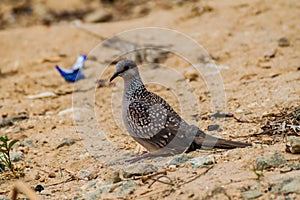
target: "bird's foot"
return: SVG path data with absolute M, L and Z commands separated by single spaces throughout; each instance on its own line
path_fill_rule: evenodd
M 145 153 L 136 157 L 129 159 L 125 160 L 127 161 L 125 162 L 134 163 L 143 159 L 148 158 L 152 156 L 152 154 L 148 152 L 149 153 Z

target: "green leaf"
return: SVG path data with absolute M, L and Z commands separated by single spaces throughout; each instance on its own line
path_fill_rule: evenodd
M 9 143 L 8 147 L 8 151 L 10 151 L 12 147 L 15 143 L 19 142 L 19 140 L 13 140 Z
M 8 137 L 6 136 L 1 136 L 0 139 L 3 143 L 7 143 L 8 139 Z

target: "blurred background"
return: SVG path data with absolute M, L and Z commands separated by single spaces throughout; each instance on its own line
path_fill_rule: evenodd
M 299 199 L 299 156 L 285 136 L 294 136 L 299 138 L 300 72 L 300 0 L 294 0 L 185 0 L 159 1 L 135 0 L 0 0 L 0 135 L 20 141 L 13 147 L 13 164 L 25 176 L 21 179 L 38 192 L 42 199 L 96 199 L 93 197 L 135 199 L 142 196 L 146 199 L 288 199 Z M 110 45 L 104 45 L 104 41 L 122 32 L 148 26 L 167 28 L 178 31 L 199 44 L 207 51 L 208 56 L 203 58 L 196 52 L 189 50 L 185 42 L 177 41 L 170 44 L 181 42 L 180 46 L 203 60 L 209 58 L 217 64 L 223 82 L 221 86 L 226 94 L 226 108 L 227 116 L 222 124 L 216 124 L 211 106 L 212 96 L 203 77 L 180 56 L 170 53 L 145 51 L 144 57 L 176 71 L 184 78 L 177 79 L 174 88 L 180 83 L 187 82 L 196 98 L 198 115 L 193 116 L 197 121 L 197 126 L 207 133 L 231 140 L 256 143 L 253 148 L 221 151 L 197 151 L 187 155 L 201 160 L 201 156 L 210 156 L 210 172 L 206 173 L 202 167 L 195 168 L 187 163 L 176 163 L 171 171 L 166 171 L 166 181 L 172 180 L 175 186 L 152 180 L 121 180 L 118 170 L 113 169 L 114 164 L 107 163 L 103 157 L 97 158 L 96 152 L 104 153 L 107 158 L 114 158 L 121 153 L 110 151 L 106 148 L 89 145 L 94 152 L 89 150 L 74 127 L 73 111 L 74 83 L 67 82 L 55 68 L 56 64 L 63 69 L 70 69 L 81 54 L 88 56 L 84 64 L 85 79 L 79 79 L 78 84 L 92 83 L 94 87 L 88 87 L 81 90 L 96 92 L 92 97 L 97 121 L 109 140 L 119 149 L 129 151 L 131 155 L 141 154 L 143 150 L 116 122 L 112 110 L 112 94 L 122 91 L 122 80 L 117 78 L 112 85 L 108 80 L 116 69 L 111 59 L 127 51 L 127 47 L 140 47 L 143 41 L 143 37 L 133 37 L 116 43 L 112 39 Z M 17 179 L 10 174 L 8 169 L 1 167 L 0 174 L 0 198 L 9 199 L 12 186 Z M 180 113 L 180 108 L 177 97 L 170 88 L 157 84 L 148 84 L 150 90 L 162 96 Z M 88 73 L 91 69 L 96 70 L 107 69 L 98 80 L 89 79 Z M 141 73 L 149 73 L 153 79 L 161 68 L 149 67 Z M 259 162 L 269 164 L 269 169 L 259 171 Z M 151 37 L 147 32 L 142 36 L 151 42 Z M 168 75 L 164 80 L 175 80 L 174 76 Z M 299 143 L 294 142 L 295 148 L 299 150 Z M 177 161 L 186 160 L 186 154 Z M 148 168 L 136 166 L 139 171 Z M 158 45 L 153 41 L 149 45 Z M 91 137 L 94 142 L 100 141 Z M 116 111 L 122 111 L 117 106 Z

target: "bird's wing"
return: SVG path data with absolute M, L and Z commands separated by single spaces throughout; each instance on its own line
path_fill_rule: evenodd
M 154 100 L 152 101 L 140 100 L 135 100 L 130 103 L 127 111 L 128 121 L 127 121 L 130 128 L 129 133 L 145 147 L 151 151 L 156 150 L 163 149 L 164 153 L 177 152 L 182 153 L 189 147 L 193 140 L 195 134 L 191 134 L 196 131 L 192 129 L 193 127 L 189 125 L 183 120 L 180 117 L 161 97 L 158 101 Z
M 131 135 L 134 137 L 149 139 L 154 137 L 158 134 L 163 132 L 165 134 L 169 135 L 168 131 L 169 132 L 175 132 L 177 127 L 178 127 L 180 122 L 170 114 L 170 111 L 163 105 L 159 103 L 153 101 L 140 100 L 135 100 L 130 103 L 127 110 L 128 122 L 129 127 L 131 127 Z

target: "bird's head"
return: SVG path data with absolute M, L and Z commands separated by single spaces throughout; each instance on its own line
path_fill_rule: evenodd
M 116 65 L 116 70 L 115 72 L 110 79 L 110 82 L 115 79 L 115 78 L 119 76 L 123 78 L 124 79 L 129 79 L 133 78 L 137 76 L 139 76 L 139 74 L 137 66 L 135 62 L 131 60 L 120 60 Z

